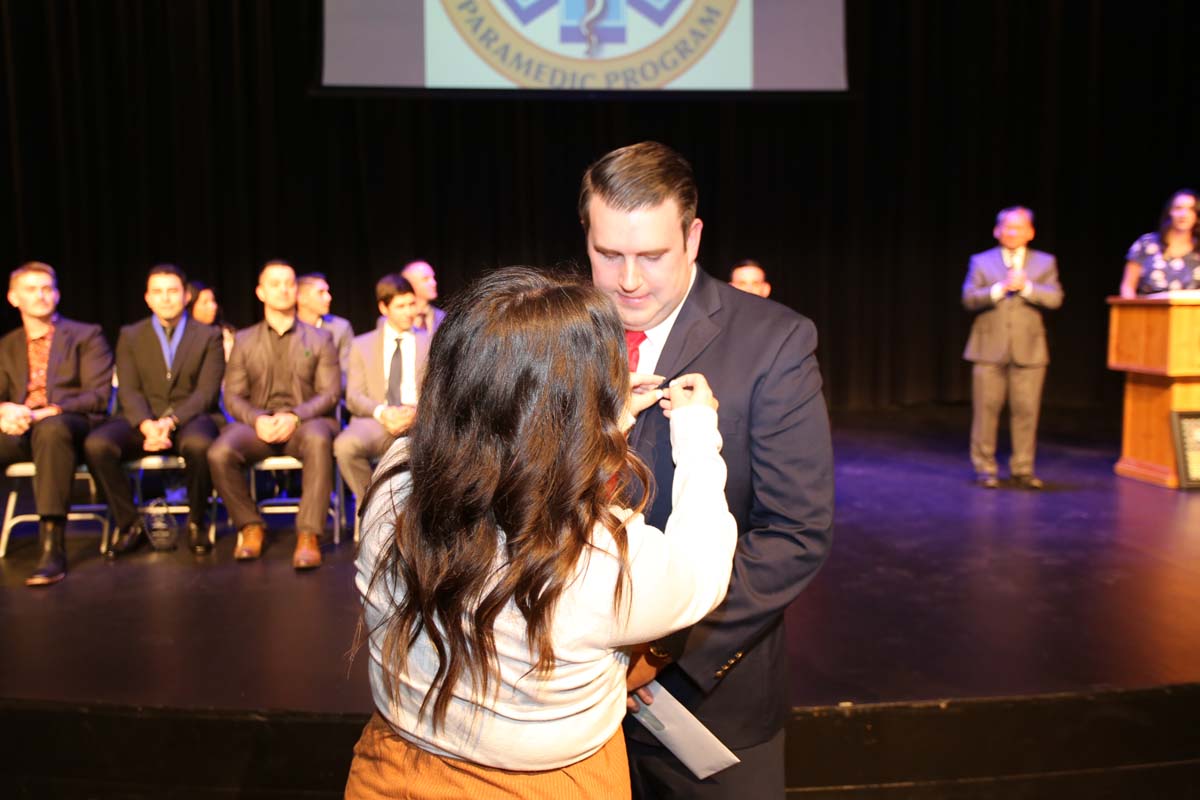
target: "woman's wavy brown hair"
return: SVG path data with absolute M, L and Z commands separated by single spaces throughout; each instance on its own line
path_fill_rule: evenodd
M 432 342 L 416 420 L 410 432 L 409 459 L 375 481 L 364 502 L 397 470 L 410 469 L 411 491 L 398 500 L 394 530 L 372 575 L 371 586 L 396 586 L 380 626 L 384 690 L 397 703 L 410 649 L 424 634 L 437 655 L 438 669 L 418 714 L 431 712 L 434 727 L 442 725 L 455 685 L 466 679 L 477 697 L 489 697 L 498 673 L 494 635 L 496 617 L 511 601 L 525 619 L 530 656 L 537 674 L 547 674 L 555 660 L 551 631 L 555 606 L 575 572 L 598 522 L 613 533 L 622 565 L 612 608 L 619 615 L 628 591 L 626 526 L 609 508 L 614 504 L 643 509 L 650 490 L 650 473 L 628 446 L 618 422 L 630 392 L 625 339 L 616 310 L 605 294 L 575 276 L 550 274 L 526 267 L 509 267 L 487 274 L 456 298 Z

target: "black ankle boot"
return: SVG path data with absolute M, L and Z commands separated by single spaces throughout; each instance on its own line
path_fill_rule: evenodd
M 203 519 L 198 521 L 189 519 L 188 524 L 188 530 L 189 546 L 193 552 L 198 555 L 208 554 L 211 550 L 211 544 L 208 533 L 208 523 Z
M 42 553 L 35 571 L 25 582 L 27 586 L 42 586 L 56 583 L 65 577 L 67 568 L 64 538 L 65 538 L 65 522 L 61 519 L 42 519 L 39 528 L 39 541 Z

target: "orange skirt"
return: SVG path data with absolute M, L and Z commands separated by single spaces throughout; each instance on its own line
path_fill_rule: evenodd
M 398 735 L 379 714 L 374 713 L 355 747 L 345 794 L 348 800 L 446 800 L 506 798 L 529 800 L 621 799 L 631 797 L 626 748 L 621 728 L 592 756 L 562 768 L 535 772 L 506 770 L 478 765 L 425 751 Z

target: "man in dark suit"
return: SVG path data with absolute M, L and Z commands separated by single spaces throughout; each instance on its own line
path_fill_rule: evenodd
M 413 288 L 400 274 L 385 275 L 376 284 L 377 305 L 382 318 L 374 331 L 356 337 L 352 344 L 346 396 L 346 404 L 353 418 L 334 441 L 335 456 L 345 482 L 357 498 L 362 498 L 369 484 L 373 469 L 372 462 L 381 458 L 391 445 L 410 428 L 415 417 L 420 385 L 429 348 L 430 334 L 424 330 L 413 331 L 416 303 Z
M 445 311 L 431 304 L 438 298 L 438 286 L 434 269 L 427 261 L 419 260 L 408 263 L 400 273 L 413 287 L 417 306 L 413 324 L 414 330 L 422 331 L 431 336 L 440 325 L 445 316 Z
M 149 270 L 144 298 L 153 316 L 121 329 L 116 350 L 119 414 L 90 432 L 84 444 L 89 468 L 102 486 L 119 533 L 113 540 L 106 555 L 112 559 L 138 548 L 147 538 L 144 524 L 132 497 L 130 481 L 122 463 L 152 453 L 176 452 L 184 458 L 190 510 L 188 522 L 189 545 L 198 555 L 210 550 L 205 509 L 213 488 L 206 455 L 224 421 L 218 405 L 225 364 L 220 328 L 194 322 L 186 312 L 185 276 L 177 266 L 160 263 Z
M 99 326 L 69 320 L 55 314 L 59 298 L 55 269 L 41 262 L 29 262 L 11 272 L 7 300 L 21 312 L 22 326 L 0 339 L 0 470 L 15 462 L 33 460 L 37 471 L 33 479 L 36 510 L 39 516 L 40 560 L 25 584 L 35 586 L 54 584 L 64 578 L 67 570 L 64 536 L 73 478 L 86 434 L 105 414 L 111 393 L 112 355 Z
M 329 334 L 296 319 L 296 282 L 294 270 L 284 262 L 268 262 L 260 273 L 256 295 L 264 306 L 264 322 L 238 332 L 225 376 L 225 404 L 234 421 L 225 427 L 207 455 L 215 485 L 239 534 L 234 558 L 242 561 L 260 557 L 266 528 L 250 493 L 246 473 L 248 466 L 270 456 L 287 454 L 303 462 L 301 495 L 297 517 L 297 540 L 292 563 L 297 570 L 317 568 L 322 563 L 318 540 L 325 527 L 333 481 L 332 441 L 339 428 L 333 414 L 341 391 L 340 372 L 335 348 Z
M 660 144 L 647 142 L 612 151 L 590 167 L 583 178 L 579 204 L 594 283 L 611 296 L 625 325 L 632 371 L 672 378 L 692 372 L 705 375 L 720 403 L 719 424 L 728 472 L 726 495 L 740 532 L 733 575 L 726 600 L 703 622 L 666 640 L 652 643 L 631 653 L 629 685 L 634 691 L 655 677 L 741 758 L 742 763 L 701 782 L 633 721 L 626 724 L 634 797 L 783 797 L 783 733 L 790 709 L 783 623 L 784 610 L 816 573 L 828 553 L 832 537 L 833 469 L 828 418 L 815 356 L 816 332 L 811 321 L 774 302 L 744 293 L 707 275 L 695 265 L 703 226 L 696 214 L 698 195 L 691 167 L 678 153 Z M 668 422 L 659 408 L 652 408 L 639 415 L 629 441 L 653 472 L 658 492 L 646 513 L 649 523 L 663 527 L 669 514 L 674 473 Z
M 962 291 L 963 307 L 980 313 L 975 317 L 963 358 L 973 363 L 972 378 L 973 417 L 969 450 L 978 485 L 991 490 L 1000 486 L 995 455 L 999 417 L 1007 396 L 1009 405 L 1012 448 L 1009 470 L 1016 486 L 1037 491 L 1045 486 L 1034 470 L 1037 424 L 1048 355 L 1043 310 L 1060 308 L 1063 298 L 1055 257 L 1027 247 L 1034 237 L 1033 212 L 1020 206 L 1000 210 L 993 233 L 1000 246 L 971 256 Z

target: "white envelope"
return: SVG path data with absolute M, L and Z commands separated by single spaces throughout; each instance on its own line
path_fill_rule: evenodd
M 648 730 L 701 780 L 741 761 L 727 747 L 675 698 L 655 680 L 646 685 L 651 694 L 654 704 L 647 706 L 638 701 L 639 710 L 631 715 Z

